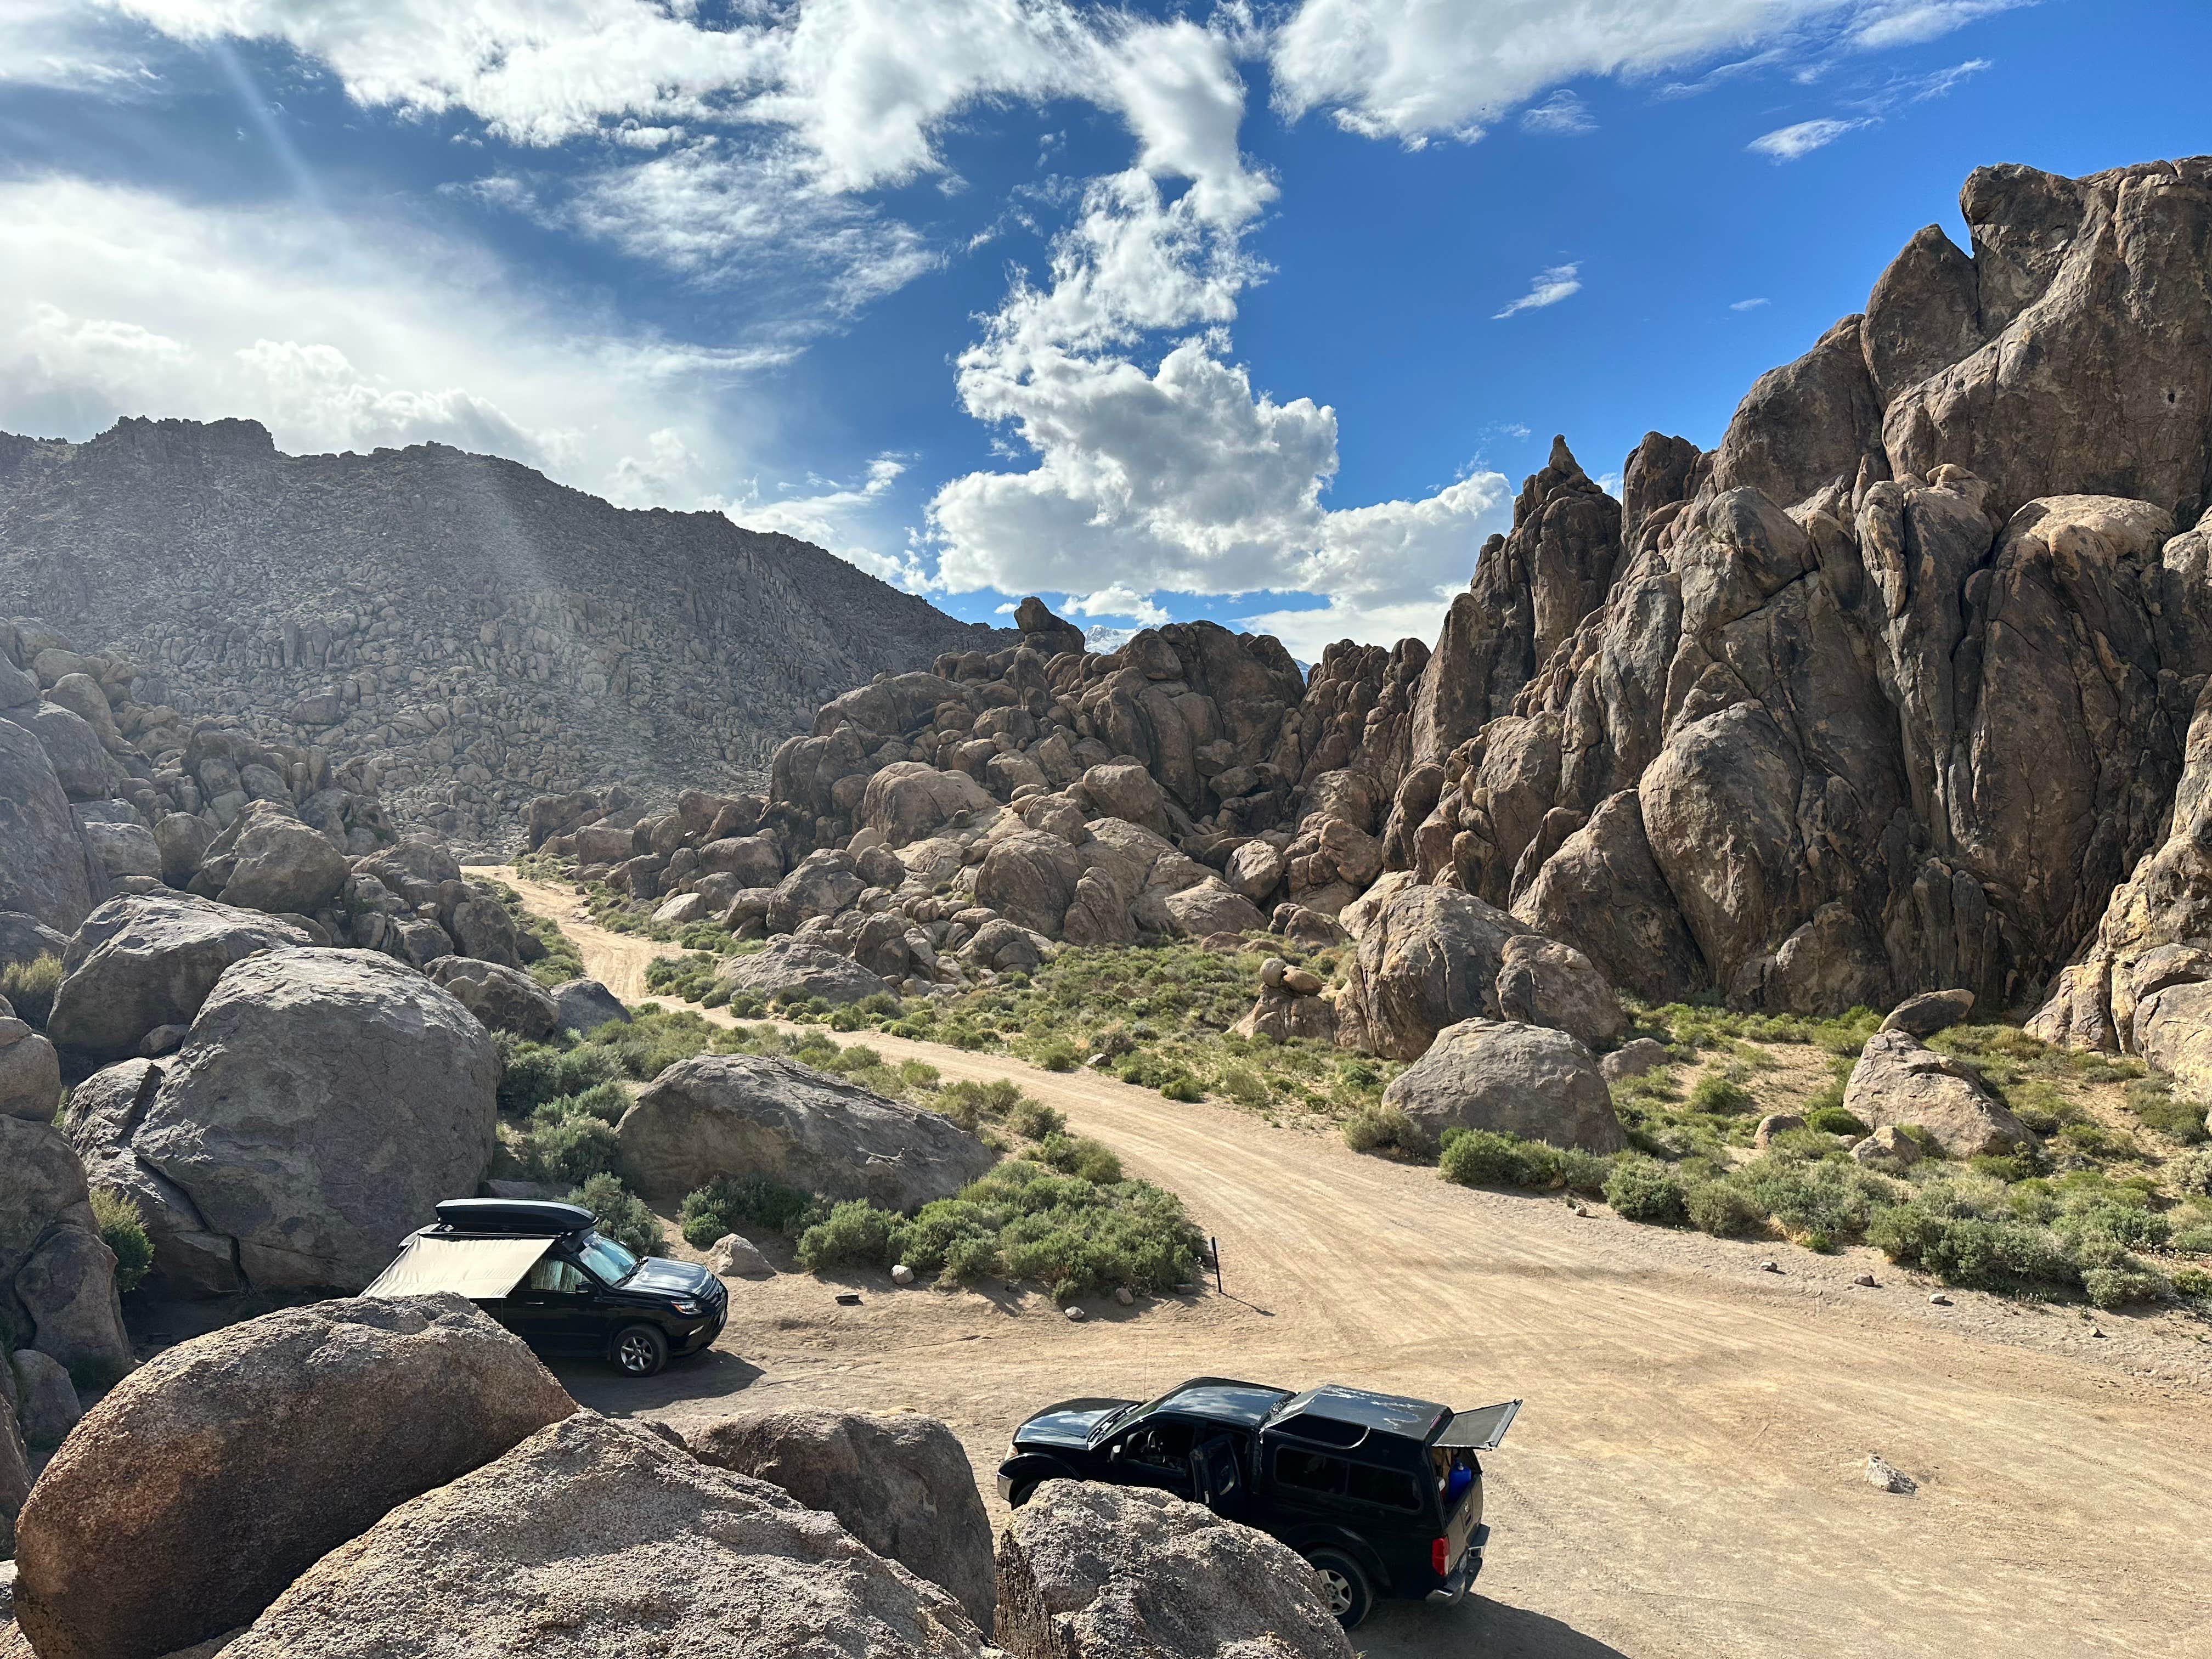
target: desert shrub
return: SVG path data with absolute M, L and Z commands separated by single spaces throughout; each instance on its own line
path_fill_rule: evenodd
M 2212 1223 L 2201 1223 L 2175 1231 L 2167 1243 L 2171 1249 L 2185 1254 L 2212 1255 Z
M 1074 1175 L 1100 1185 L 1110 1185 L 1121 1181 L 1123 1174 L 1119 1158 L 1103 1144 L 1089 1137 L 1073 1136 L 1056 1129 L 1042 1138 L 1033 1155 L 1045 1164 L 1065 1174 Z
M 890 1265 L 895 1241 L 902 1224 L 899 1215 L 860 1199 L 837 1203 L 824 1218 L 808 1227 L 800 1236 L 797 1246 L 798 1260 L 810 1271 L 844 1265 Z
M 586 1114 L 611 1124 L 617 1124 L 630 1103 L 630 1096 L 617 1081 L 609 1080 L 593 1085 L 576 1095 L 562 1097 L 552 1104 L 563 1105 L 572 1114 Z
M 622 1075 L 621 1060 L 611 1049 L 592 1042 L 568 1046 L 515 1041 L 503 1035 L 497 1043 L 503 1063 L 497 1094 L 499 1111 L 508 1116 L 525 1117 L 556 1098 L 581 1095 Z
M 583 1046 L 611 1054 L 623 1075 L 649 1082 L 671 1066 L 710 1049 L 717 1029 L 691 1010 L 650 1008 L 636 1012 L 630 1022 L 609 1024 L 592 1033 Z
M 1757 1103 L 1752 1095 L 1739 1084 L 1717 1073 L 1707 1073 L 1692 1089 L 1687 1106 L 1694 1111 L 1726 1115 L 1741 1115 L 1754 1111 Z
M 1832 1154 L 1811 1158 L 1778 1146 L 1730 1175 L 1729 1182 L 1759 1213 L 1771 1218 L 1788 1236 L 1811 1249 L 1826 1249 L 1864 1234 L 1881 1206 L 1891 1201 L 1898 1189 L 1887 1178 L 1867 1171 L 1843 1155 Z
M 608 1172 L 594 1175 L 567 1195 L 568 1202 L 590 1209 L 597 1219 L 599 1231 L 641 1258 L 653 1255 L 663 1246 L 661 1224 L 643 1200 L 629 1192 L 617 1176 Z
M 1056 1299 L 1064 1302 L 1124 1285 L 1141 1293 L 1170 1291 L 1196 1273 L 1198 1237 L 1175 1195 L 1144 1181 L 1127 1181 L 1106 1187 L 1023 1160 L 1009 1160 L 972 1185 L 961 1197 L 1005 1214 L 998 1242 L 1003 1270 L 1010 1279 L 1050 1285 Z
M 2194 1267 L 2184 1267 L 2174 1270 L 2170 1276 L 2170 1282 L 2176 1293 L 2185 1297 L 2200 1298 L 2212 1296 L 2212 1273 Z
M 605 1119 L 580 1108 L 578 1097 L 563 1097 L 538 1108 L 529 1124 L 511 1143 L 526 1178 L 550 1185 L 578 1185 L 612 1168 L 618 1148 L 614 1129 Z
M 1266 1082 L 1254 1071 L 1240 1066 L 1229 1068 L 1221 1074 L 1218 1084 L 1221 1091 L 1237 1104 L 1252 1109 L 1263 1108 L 1268 1103 L 1269 1095 Z
M 2054 1223 L 2054 1230 L 2080 1253 L 2094 1253 L 2106 1243 L 2119 1250 L 2160 1248 L 2168 1243 L 2172 1225 L 2162 1214 L 2100 1199 L 2070 1208 Z
M 2172 1287 L 2165 1275 L 2139 1262 L 2130 1261 L 2124 1264 L 2088 1269 L 2082 1273 L 2082 1287 L 2087 1298 L 2094 1306 L 2106 1310 L 2160 1298 Z
M 1829 1134 L 1863 1136 L 1869 1132 L 1869 1126 L 1840 1104 L 1814 1107 L 1805 1114 L 1808 1127 Z
M 822 1201 L 812 1194 L 762 1176 L 720 1178 L 685 1195 L 679 1211 L 678 1225 L 688 1244 L 704 1249 L 742 1223 L 788 1234 L 822 1210 Z
M 45 954 L 28 963 L 12 963 L 0 968 L 0 994 L 26 1023 L 43 1030 L 63 975 L 60 958 Z
M 1001 1221 L 989 1208 L 968 1200 L 958 1198 L 930 1203 L 899 1231 L 896 1240 L 898 1261 L 919 1274 L 938 1273 L 941 1282 L 964 1283 L 991 1276 L 1000 1268 L 997 1235 Z
M 1657 1224 L 1677 1224 L 1686 1218 L 1686 1194 L 1680 1177 L 1664 1164 L 1650 1158 L 1631 1156 L 1615 1162 L 1603 1185 L 1603 1194 L 1607 1204 L 1625 1219 Z
M 1198 1079 L 1188 1071 L 1179 1071 L 1159 1085 L 1159 1091 L 1165 1098 L 1181 1103 L 1196 1103 L 1205 1099 L 1205 1091 Z
M 2062 1241 L 2046 1227 L 2008 1217 L 1978 1213 L 1973 1200 L 1943 1183 L 1933 1183 L 1907 1202 L 1881 1211 L 1868 1227 L 1867 1240 L 1899 1264 L 1923 1267 L 1951 1285 L 1990 1290 L 2014 1290 L 2077 1285 L 2081 1275 Z
M 115 1286 L 118 1291 L 127 1293 L 142 1282 L 152 1266 L 154 1253 L 139 1207 L 133 1199 L 112 1188 L 94 1186 L 90 1193 L 91 1209 L 102 1239 L 116 1256 Z
M 2126 1104 L 2133 1115 L 2148 1127 L 2185 1145 L 2195 1145 L 2206 1139 L 2206 1107 L 2203 1102 L 2174 1097 L 2169 1079 L 2145 1079 L 2130 1084 L 2126 1091 Z
M 1747 1196 L 1726 1180 L 1713 1180 L 1689 1187 L 1684 1207 L 1691 1224 L 1713 1237 L 1733 1237 L 1749 1231 L 1764 1218 L 1762 1211 Z
M 1443 1179 L 1462 1185 L 1504 1185 L 1534 1190 L 1569 1189 L 1592 1194 L 1603 1191 L 1610 1161 L 1577 1149 L 1562 1149 L 1540 1141 L 1488 1131 L 1449 1130 L 1444 1135 L 1438 1166 Z
M 1401 1109 L 1393 1103 L 1360 1106 L 1344 1120 L 1340 1131 L 1347 1145 L 1357 1152 L 1366 1152 L 1386 1146 L 1416 1153 L 1426 1149 L 1427 1139 Z
M 1028 1097 L 1018 1097 L 1001 1111 L 988 1114 L 993 1115 L 1003 1115 L 1006 1127 L 1015 1133 L 1027 1139 L 1042 1139 L 1066 1130 L 1065 1115 L 1044 1103 Z
M 1071 1073 L 1081 1065 L 1084 1056 L 1075 1044 L 1066 1036 L 1054 1036 L 1038 1045 L 1033 1053 L 1034 1062 L 1042 1069 L 1054 1073 Z

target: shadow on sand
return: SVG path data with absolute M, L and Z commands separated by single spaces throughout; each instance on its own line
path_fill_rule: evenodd
M 733 1353 L 711 1348 L 697 1355 L 672 1360 L 658 1376 L 641 1379 L 625 1376 L 607 1363 L 586 1359 L 547 1360 L 548 1368 L 578 1403 L 610 1417 L 623 1417 L 659 1410 L 687 1400 L 736 1395 L 762 1376 L 762 1370 Z
M 1415 1656 L 1481 1655 L 1484 1659 L 1627 1659 L 1620 1650 L 1540 1613 L 1476 1595 L 1449 1607 L 1408 1602 L 1384 1602 L 1352 1636 L 1353 1646 L 1367 1659 L 1414 1659 Z

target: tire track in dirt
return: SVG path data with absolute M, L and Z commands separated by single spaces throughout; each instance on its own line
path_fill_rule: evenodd
M 1332 1377 L 1464 1404 L 1516 1394 L 1529 1401 L 1511 1439 L 1486 1462 L 1494 1544 L 1480 1598 L 1457 1609 L 1389 1606 L 1358 1637 L 1370 1656 L 1463 1652 L 1600 1655 L 2173 1654 L 2202 1650 L 2212 1549 L 2201 1522 L 2212 1493 L 2212 1403 L 2203 1344 L 2174 1319 L 2100 1317 L 2101 1341 L 2074 1310 L 2019 1310 L 1966 1292 L 1939 1310 L 1906 1276 L 1864 1250 L 1833 1257 L 1637 1226 L 1553 1200 L 1465 1188 L 1215 1103 L 1181 1104 L 1094 1073 L 1048 1074 L 1010 1060 L 867 1033 L 859 1038 L 891 1059 L 921 1058 L 951 1078 L 1012 1078 L 1115 1149 L 1129 1170 L 1176 1190 L 1205 1230 L 1220 1237 L 1227 1292 L 1071 1326 L 1031 1298 L 888 1293 L 885 1277 L 865 1320 L 820 1314 L 821 1287 L 794 1274 L 754 1293 L 761 1316 L 725 1335 L 762 1373 L 746 1395 L 931 1411 L 951 1421 L 987 1477 L 1014 1421 L 1041 1402 L 1079 1392 L 1144 1393 L 1208 1370 L 1301 1383 Z M 582 922 L 569 894 L 501 873 L 575 941 L 591 972 L 631 1000 L 659 946 Z M 1916 1498 L 1878 1494 L 1858 1474 L 1871 1449 L 1922 1479 Z M 678 1419 L 728 1404 L 711 1390 L 653 1407 Z M 2174 1379 L 2148 1382 L 2123 1365 L 2157 1365 Z M 1872 1267 L 1884 1287 L 1856 1289 L 1850 1278 Z

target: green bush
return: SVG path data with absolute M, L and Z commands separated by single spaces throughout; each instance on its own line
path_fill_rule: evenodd
M 1763 1212 L 1747 1196 L 1725 1179 L 1698 1183 L 1688 1188 L 1685 1206 L 1688 1220 L 1698 1230 L 1714 1237 L 1734 1237 L 1748 1231 L 1765 1218 Z
M 1453 1129 L 1445 1133 L 1438 1164 L 1443 1179 L 1462 1185 L 1504 1185 L 1534 1190 L 1565 1188 L 1594 1194 L 1604 1190 L 1609 1161 L 1579 1150 L 1557 1148 L 1547 1143 L 1494 1132 Z
M 1423 1152 L 1427 1139 L 1401 1108 L 1393 1103 L 1359 1106 L 1344 1121 L 1340 1131 L 1347 1145 L 1355 1152 L 1369 1152 L 1385 1146 L 1410 1152 Z
M 1778 1146 L 1730 1175 L 1729 1181 L 1760 1213 L 1771 1218 L 1786 1234 L 1810 1249 L 1826 1249 L 1863 1235 L 1876 1212 L 1901 1189 L 1885 1177 L 1869 1172 L 1838 1152 L 1811 1158 Z
M 2061 1240 L 2047 1229 L 2026 1221 L 1974 1213 L 1971 1203 L 1938 1186 L 1924 1189 L 1911 1202 L 1883 1210 L 1867 1230 L 1868 1241 L 1899 1264 L 1923 1267 L 1951 1285 L 1989 1290 L 2018 1290 L 2045 1286 L 2070 1287 L 2081 1282 L 2081 1272 Z
M 2212 1195 L 2212 1149 L 2203 1149 L 2183 1155 L 2166 1164 L 2164 1173 L 2177 1192 L 2186 1194 Z
M 1081 1064 L 1084 1057 L 1080 1050 L 1067 1038 L 1056 1036 L 1039 1045 L 1034 1052 L 1034 1062 L 1042 1069 L 1054 1073 L 1074 1072 Z
M 986 1206 L 962 1198 L 928 1204 L 899 1231 L 896 1243 L 899 1261 L 919 1274 L 938 1273 L 941 1282 L 964 1283 L 991 1276 L 999 1271 L 998 1231 L 1002 1220 Z
M 890 1265 L 894 1258 L 894 1247 L 902 1224 L 896 1212 L 880 1208 L 864 1200 L 852 1200 L 835 1205 L 826 1218 L 806 1229 L 800 1236 L 797 1248 L 798 1260 L 809 1271 L 844 1265 Z
M 687 1243 L 702 1250 L 735 1229 L 741 1223 L 788 1234 L 819 1215 L 823 1203 L 817 1196 L 760 1175 L 748 1176 L 720 1178 L 687 1194 L 679 1209 L 678 1225 Z
M 1221 1091 L 1237 1104 L 1250 1109 L 1263 1109 L 1269 1103 L 1269 1093 L 1267 1085 L 1258 1073 L 1246 1067 L 1232 1067 L 1224 1072 L 1218 1079 Z
M 1863 1136 L 1869 1133 L 1869 1126 L 1839 1104 L 1815 1108 L 1806 1114 L 1808 1126 L 1826 1133 L 1840 1136 Z
M 1727 1115 L 1743 1115 L 1756 1110 L 1757 1103 L 1753 1096 L 1738 1084 L 1717 1073 L 1707 1073 L 1692 1088 L 1687 1103 L 1691 1110 L 1710 1114 Z
M 90 1206 L 103 1240 L 116 1256 L 115 1286 L 118 1292 L 127 1293 L 142 1282 L 152 1266 L 154 1253 L 139 1207 L 133 1199 L 112 1188 L 94 1186 L 90 1192 Z
M 2160 1298 L 2172 1288 L 2166 1276 L 2136 1261 L 2124 1265 L 2093 1268 L 2081 1274 L 2084 1292 L 2092 1305 L 2105 1310 Z
M 689 1009 L 647 1008 L 636 1012 L 629 1022 L 610 1024 L 593 1032 L 582 1047 L 612 1055 L 618 1070 L 614 1074 L 650 1082 L 671 1066 L 710 1049 L 718 1033 L 716 1028 Z
M 2170 1276 L 2172 1286 L 2179 1295 L 2193 1298 L 2212 1297 L 2212 1273 L 2193 1266 L 2176 1268 Z
M 663 1233 L 659 1222 L 642 1200 L 631 1194 L 614 1174 L 596 1174 L 568 1194 L 568 1201 L 592 1210 L 600 1231 L 641 1259 L 657 1253 L 663 1245 Z
M 1625 1219 L 1657 1224 L 1677 1224 L 1686 1219 L 1686 1195 L 1681 1180 L 1665 1165 L 1650 1158 L 1632 1156 L 1617 1160 L 1604 1183 L 1603 1194 L 1608 1205 Z
M 0 968 L 0 994 L 24 1022 L 42 1030 L 46 1024 L 56 993 L 63 977 L 61 960 L 46 954 L 27 963 L 12 963 Z
M 2169 1080 L 2145 1079 L 2129 1085 L 2125 1101 L 2131 1113 L 2145 1126 L 2185 1145 L 2195 1145 L 2206 1140 L 2206 1106 L 2203 1102 L 2174 1097 Z
M 1204 1089 L 1197 1079 L 1186 1070 L 1170 1077 L 1159 1086 L 1159 1092 L 1169 1100 L 1187 1103 L 1202 1101 L 1205 1097 Z
M 1073 1136 L 1056 1129 L 1042 1138 L 1033 1152 L 1039 1161 L 1062 1173 L 1078 1176 L 1101 1186 L 1110 1186 L 1124 1178 L 1119 1157 L 1100 1141 L 1088 1137 Z
M 588 1043 L 562 1047 L 552 1044 L 518 1042 L 503 1034 L 495 1040 L 504 1063 L 497 1092 L 498 1109 L 504 1115 L 526 1117 L 539 1107 L 563 1096 L 578 1096 L 622 1076 L 621 1062 L 607 1048 Z
M 1003 1115 L 1008 1129 L 1024 1138 L 1040 1140 L 1064 1131 L 1066 1125 L 1065 1115 L 1055 1109 L 1042 1102 L 1024 1096 L 1000 1112 L 989 1112 L 990 1116 Z
M 574 1108 L 575 1101 L 566 1097 L 538 1108 L 527 1127 L 514 1139 L 514 1151 L 526 1178 L 550 1185 L 579 1185 L 612 1169 L 618 1149 L 614 1129 L 604 1118 Z

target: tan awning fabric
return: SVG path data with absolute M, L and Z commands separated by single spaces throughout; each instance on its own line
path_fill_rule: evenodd
M 497 1239 L 441 1239 L 411 1237 L 395 1261 L 361 1294 L 373 1297 L 392 1297 L 451 1291 L 471 1299 L 491 1300 L 503 1297 L 526 1276 L 550 1247 L 552 1240 L 542 1238 Z

